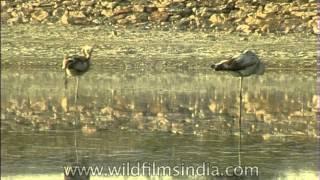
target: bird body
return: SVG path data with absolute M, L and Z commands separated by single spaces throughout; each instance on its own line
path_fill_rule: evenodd
M 67 81 L 67 76 L 69 77 L 71 76 L 76 77 L 76 81 L 75 98 L 75 102 L 77 102 L 78 93 L 79 81 L 79 76 L 83 75 L 85 73 L 89 70 L 91 63 L 91 56 L 93 49 L 93 47 L 89 46 L 84 46 L 81 50 L 83 55 L 70 55 L 72 56 L 65 55 L 63 61 L 62 65 L 62 69 L 65 70 L 65 89 L 67 89 L 68 79 Z
M 211 66 L 211 68 L 215 69 L 215 71 L 226 71 L 230 72 L 235 76 L 240 77 L 239 95 L 240 103 L 239 101 L 240 106 L 239 111 L 239 135 L 240 133 L 239 142 L 240 145 L 241 141 L 241 128 L 242 106 L 242 84 L 243 78 L 252 75 L 256 74 L 257 75 L 263 75 L 265 70 L 265 66 L 263 62 L 261 62 L 257 55 L 253 52 L 249 50 L 246 50 L 239 55 L 233 57 L 229 60 L 225 60 Z M 240 158 L 240 154 L 239 157 L 239 166 L 241 163 Z
M 234 76 L 243 77 L 249 76 L 255 74 L 260 75 L 264 74 L 265 68 L 264 64 L 263 64 L 255 53 L 249 50 L 244 51 L 244 52 L 237 56 L 232 57 L 230 60 L 225 60 L 211 66 L 211 68 L 215 69 L 217 71 L 227 71 L 231 72 Z
M 88 71 L 90 67 L 91 63 L 90 60 L 86 59 L 84 56 L 72 55 L 73 56 L 69 56 L 65 57 L 64 64 L 65 67 L 64 68 L 68 76 L 78 76 L 82 75 Z
M 67 75 L 70 76 L 78 76 L 82 75 L 88 71 L 90 67 L 91 63 L 91 56 L 93 49 L 93 48 L 89 46 L 86 46 L 82 48 L 82 51 L 83 55 L 70 55 L 72 56 L 65 55 L 64 58 L 62 68 L 63 69 L 65 70 Z

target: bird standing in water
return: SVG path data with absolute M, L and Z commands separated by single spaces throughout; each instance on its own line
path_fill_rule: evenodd
M 232 57 L 230 60 L 225 60 L 220 62 L 216 64 L 211 65 L 211 69 L 212 68 L 216 71 L 226 71 L 231 72 L 234 76 L 239 77 L 240 77 L 240 98 L 242 98 L 242 85 L 243 77 L 245 77 L 250 76 L 255 74 L 258 75 L 263 75 L 265 70 L 265 66 L 263 62 L 261 62 L 257 55 L 253 52 L 249 50 L 245 50 L 244 52 L 237 56 Z
M 245 77 L 256 74 L 257 75 L 263 75 L 265 70 L 265 66 L 263 62 L 261 62 L 257 55 L 253 52 L 249 50 L 245 50 L 244 52 L 237 56 L 232 57 L 230 60 L 225 60 L 220 62 L 216 64 L 211 65 L 211 69 L 212 68 L 216 71 L 226 71 L 231 72 L 234 76 L 239 77 L 240 77 L 240 91 L 242 88 L 242 83 L 243 77 Z M 240 95 L 241 97 L 241 92 Z
M 83 47 L 82 47 L 81 51 L 83 55 L 70 55 L 72 56 L 65 55 L 63 61 L 62 65 L 62 69 L 65 70 L 65 89 L 67 86 L 67 78 L 71 76 L 76 77 L 75 99 L 76 102 L 78 95 L 79 80 L 79 76 L 83 75 L 85 73 L 89 70 L 91 63 L 91 56 L 93 51 L 93 47 L 91 46 L 85 46 Z
M 230 60 L 225 60 L 220 62 L 216 64 L 211 65 L 211 69 L 212 68 L 216 71 L 226 71 L 231 72 L 234 76 L 239 77 L 240 77 L 240 85 L 239 92 L 240 90 L 239 97 L 240 101 L 239 120 L 239 167 L 241 164 L 240 156 L 241 148 L 241 127 L 242 105 L 242 85 L 243 77 L 245 77 L 250 76 L 255 74 L 258 75 L 263 75 L 265 70 L 265 66 L 263 62 L 261 62 L 257 55 L 253 52 L 249 50 L 245 50 L 245 51 L 240 54 L 240 55 L 232 57 Z

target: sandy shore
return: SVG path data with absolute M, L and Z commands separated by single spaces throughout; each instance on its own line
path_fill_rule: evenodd
M 147 70 L 147 69 L 158 70 L 170 68 L 177 69 L 209 69 L 210 64 L 229 58 L 238 53 L 246 49 L 254 50 L 262 60 L 266 63 L 268 68 L 295 69 L 315 69 L 317 56 L 316 51 L 316 36 L 304 33 L 293 33 L 285 35 L 277 34 L 267 34 L 267 35 L 235 33 L 193 31 L 161 30 L 145 30 L 141 28 L 115 28 L 108 26 L 70 26 L 54 25 L 50 26 L 46 25 L 17 25 L 15 26 L 5 26 L 1 28 L 2 36 L 1 63 L 2 67 L 17 66 L 21 67 L 32 66 L 42 66 L 46 68 L 54 68 L 61 69 L 61 63 L 64 54 L 71 54 L 80 53 L 80 47 L 83 45 L 95 45 L 95 49 L 93 55 L 93 63 L 96 68 L 113 68 Z

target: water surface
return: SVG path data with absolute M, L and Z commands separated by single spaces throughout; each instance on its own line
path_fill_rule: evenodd
M 315 72 L 269 71 L 263 76 L 245 78 L 243 87 L 243 112 L 240 150 L 239 146 L 239 127 L 238 123 L 239 109 L 239 79 L 224 73 L 189 71 L 170 71 L 102 70 L 94 69 L 80 79 L 79 100 L 74 103 L 74 80 L 70 78 L 68 89 L 64 89 L 62 72 L 54 69 L 9 69 L 2 70 L 1 126 L 1 160 L 1 176 L 5 179 L 63 179 L 62 166 L 76 161 L 76 157 L 90 165 L 101 164 L 117 164 L 128 161 L 154 161 L 160 163 L 176 163 L 199 164 L 209 162 L 221 167 L 238 165 L 240 156 L 241 164 L 259 167 L 259 178 L 249 177 L 242 179 L 313 179 L 317 177 L 317 122 L 315 116 L 317 100 L 315 89 Z M 190 177 L 190 179 L 218 179 L 215 177 Z M 184 177 L 166 177 L 165 179 L 187 179 Z M 102 179 L 102 177 L 92 177 L 92 179 Z M 75 148 L 75 136 L 78 140 Z
M 239 34 L 223 34 L 211 32 L 167 31 L 156 31 L 137 29 L 113 29 L 108 27 L 19 25 L 1 27 L 1 136 L 1 178 L 10 180 L 15 179 L 63 179 L 63 166 L 79 161 L 89 165 L 118 165 L 124 162 L 144 161 L 175 165 L 181 163 L 192 165 L 201 165 L 204 161 L 220 167 L 244 165 L 259 167 L 259 177 L 155 177 L 91 177 L 91 179 L 316 179 L 318 167 L 317 143 L 319 138 L 315 113 L 317 109 L 316 82 L 315 72 L 300 71 L 300 69 L 313 69 L 316 65 L 316 36 L 305 34 L 276 35 L 260 36 L 256 35 L 246 36 Z M 226 74 L 207 71 L 210 64 L 230 57 L 247 48 L 255 50 L 267 65 L 268 71 L 263 76 L 244 79 L 241 132 L 238 124 L 239 114 L 239 79 Z M 95 46 L 92 70 L 80 79 L 79 98 L 75 104 L 74 97 L 74 80 L 70 78 L 68 89 L 64 88 L 63 80 L 64 75 L 60 68 L 63 54 L 79 53 L 79 47 L 87 44 Z M 272 71 L 271 68 L 294 69 L 293 71 Z

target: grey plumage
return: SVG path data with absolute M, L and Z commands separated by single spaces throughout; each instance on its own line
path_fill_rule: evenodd
M 70 55 L 72 56 L 65 55 L 64 58 L 62 66 L 62 70 L 63 68 L 65 70 L 67 75 L 70 76 L 78 76 L 82 75 L 88 71 L 90 67 L 91 63 L 91 56 L 93 49 L 91 46 L 84 46 L 81 51 L 82 51 L 83 55 Z
M 231 72 L 234 76 L 246 77 L 255 74 L 260 75 L 264 74 L 265 68 L 265 67 L 264 63 L 260 61 L 259 57 L 253 52 L 249 50 L 247 50 L 237 56 L 232 57 L 230 60 L 225 60 L 211 66 L 211 68 L 215 69 L 217 71 L 227 71 Z

